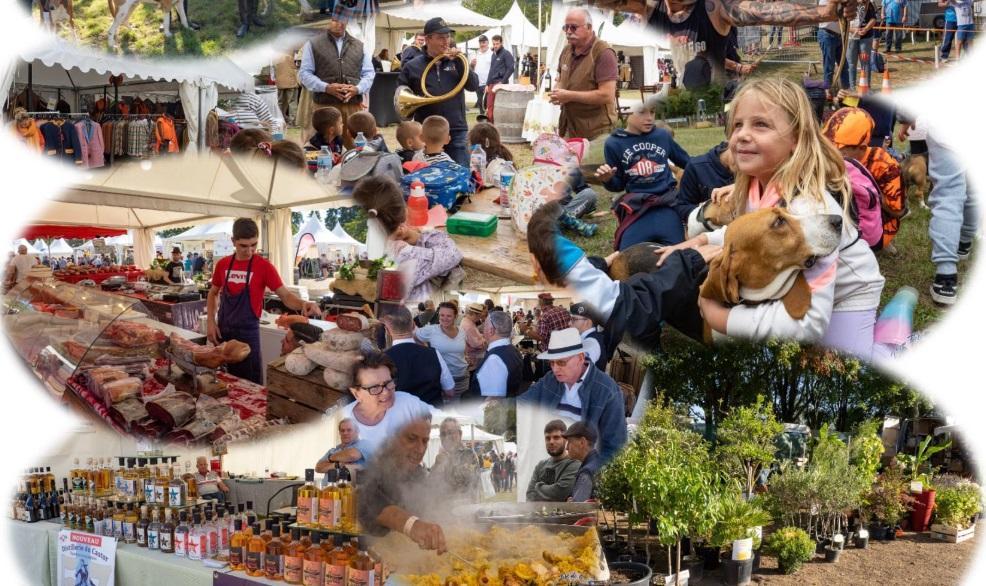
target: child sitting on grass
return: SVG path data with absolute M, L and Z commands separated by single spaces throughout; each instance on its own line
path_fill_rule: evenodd
M 405 302 L 412 303 L 429 299 L 434 291 L 458 286 L 465 274 L 460 265 L 463 257 L 450 236 L 445 232 L 411 227 L 407 223 L 407 208 L 400 186 L 390 178 L 371 176 L 358 181 L 353 191 L 353 199 L 365 209 L 369 218 L 377 220 L 388 236 L 388 254 L 398 265 L 404 276 L 407 289 Z
M 389 153 L 390 151 L 383 137 L 378 131 L 376 121 L 373 115 L 367 111 L 360 111 L 349 116 L 347 123 L 348 129 L 353 141 L 361 131 L 368 142 L 366 146 L 376 151 L 379 152 Z
M 401 148 L 396 151 L 403 163 L 411 162 L 418 153 L 423 153 L 425 146 L 422 136 L 422 125 L 415 121 L 404 121 L 398 127 L 396 133 L 397 140 Z
M 343 150 L 343 121 L 341 112 L 335 107 L 329 106 L 315 110 L 312 116 L 312 123 L 315 133 L 304 147 L 305 151 L 320 151 L 323 146 L 328 146 L 329 150 L 333 155 L 333 164 L 339 164 Z
M 449 123 L 443 116 L 433 115 L 426 118 L 422 124 L 422 136 L 425 146 L 423 152 L 415 156 L 413 160 L 422 161 L 430 165 L 442 161 L 455 162 L 443 149 L 451 140 Z

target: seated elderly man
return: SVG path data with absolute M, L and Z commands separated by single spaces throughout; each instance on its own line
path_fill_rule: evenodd
M 226 502 L 226 496 L 230 489 L 219 477 L 215 472 L 210 470 L 207 458 L 203 456 L 199 456 L 196 461 L 196 468 L 195 481 L 197 490 L 199 497 L 205 499 L 216 500 L 221 503 Z
M 569 456 L 581 463 L 575 478 L 575 482 L 570 500 L 574 502 L 585 502 L 594 498 L 595 488 L 595 477 L 604 462 L 595 448 L 597 437 L 595 426 L 580 421 L 573 424 L 564 433 L 567 443 Z
M 627 429 L 623 396 L 616 382 L 597 368 L 588 360 L 579 331 L 573 327 L 552 332 L 547 349 L 537 357 L 549 362 L 551 371 L 534 384 L 527 392 L 517 398 L 519 402 L 537 405 L 547 409 L 555 409 L 561 416 L 593 424 L 599 431 L 599 451 L 603 462 L 607 462 L 620 450 L 627 440 Z
M 340 436 L 340 442 L 336 447 L 329 449 L 326 453 L 317 463 L 315 469 L 319 473 L 325 473 L 325 482 L 330 481 L 329 471 L 340 465 L 362 467 L 366 461 L 366 454 L 370 451 L 365 441 L 359 439 L 359 432 L 353 420 L 345 417 L 338 423 L 338 429 Z
M 519 352 L 511 343 L 512 329 L 512 318 L 504 311 L 491 311 L 488 316 L 482 330 L 487 343 L 486 353 L 473 372 L 469 390 L 472 396 L 493 397 L 512 397 L 517 395 L 523 381 L 522 373 L 523 359 Z
M 403 425 L 381 448 L 364 473 L 357 506 L 359 523 L 368 535 L 383 536 L 392 531 L 403 533 L 423 549 L 436 550 L 440 554 L 446 551 L 445 537 L 441 526 L 418 517 L 433 515 L 443 506 L 441 501 L 436 502 L 436 491 L 434 483 L 421 465 L 430 441 L 431 419 L 427 416 L 414 418 Z
M 363 353 L 363 359 L 355 363 L 353 370 L 354 386 L 349 389 L 355 400 L 342 408 L 342 417 L 353 421 L 357 429 L 359 437 L 366 441 L 367 449 L 363 454 L 367 459 L 371 458 L 376 450 L 410 421 L 423 416 L 428 416 L 437 411 L 414 395 L 396 390 L 396 367 L 393 361 L 384 353 L 372 351 Z

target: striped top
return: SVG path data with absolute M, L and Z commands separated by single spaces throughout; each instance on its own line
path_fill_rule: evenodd
M 268 106 L 264 100 L 255 94 L 251 93 L 240 93 L 232 102 L 230 106 L 231 112 L 235 116 L 236 124 L 242 128 L 259 128 L 270 125 L 273 119 Z

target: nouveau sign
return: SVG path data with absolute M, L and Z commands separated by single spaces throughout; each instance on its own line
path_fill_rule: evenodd
M 59 531 L 58 542 L 57 586 L 113 586 L 114 582 L 115 557 L 117 540 L 114 538 L 67 530 Z

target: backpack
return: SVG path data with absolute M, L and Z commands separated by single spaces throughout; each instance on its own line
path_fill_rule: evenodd
M 410 196 L 410 186 L 415 181 L 421 181 L 424 185 L 426 194 L 429 202 L 429 206 L 440 205 L 451 212 L 455 212 L 465 199 L 476 191 L 476 182 L 469 168 L 450 161 L 440 161 L 412 173 L 407 174 L 401 181 L 405 199 Z
M 881 191 L 875 179 L 863 164 L 854 159 L 846 158 L 845 162 L 847 174 L 853 196 L 849 206 L 851 218 L 857 226 L 860 236 L 871 248 L 877 246 L 882 242 L 883 232 L 883 221 L 881 205 Z
M 546 202 L 561 199 L 571 192 L 573 173 L 577 170 L 581 157 L 587 149 L 587 141 L 580 139 L 567 141 L 556 135 L 544 133 L 534 142 L 533 149 L 534 164 L 517 171 L 509 195 L 510 210 L 512 223 L 522 237 L 526 239 L 528 224 L 534 212 Z
M 364 151 L 350 150 L 344 155 L 340 168 L 340 191 L 345 194 L 351 194 L 354 186 L 359 180 L 369 176 L 383 176 L 391 178 L 399 184 L 403 176 L 400 157 L 396 154 L 373 151 Z

